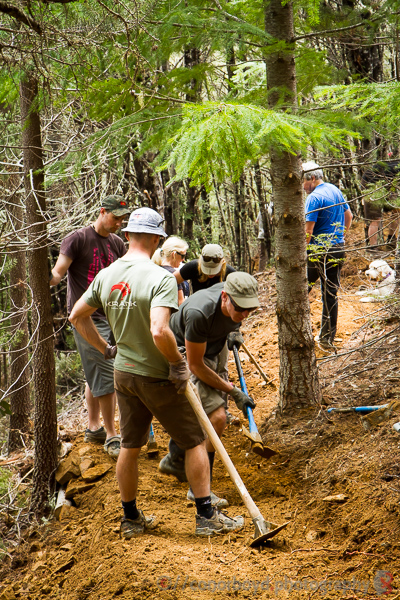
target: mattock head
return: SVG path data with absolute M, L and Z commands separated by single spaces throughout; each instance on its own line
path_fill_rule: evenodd
M 270 539 L 276 535 L 289 524 L 289 521 L 280 526 L 267 521 L 261 516 L 253 519 L 253 521 L 255 528 L 254 536 L 253 540 L 250 545 L 252 547 L 257 547 L 261 545 L 266 541 Z

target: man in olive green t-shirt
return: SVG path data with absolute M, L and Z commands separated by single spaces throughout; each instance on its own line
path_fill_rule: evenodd
M 193 490 L 197 512 L 196 519 L 196 535 L 206 536 L 240 529 L 243 525 L 243 518 L 231 519 L 212 507 L 210 495 L 209 463 L 205 446 L 205 435 L 188 400 L 183 396 L 190 374 L 186 360 L 179 351 L 173 334 L 169 326 L 171 311 L 178 309 L 178 297 L 176 281 L 172 274 L 153 263 L 150 259 L 159 244 L 160 237 L 166 235 L 161 225 L 162 219 L 158 213 L 149 208 L 141 208 L 131 214 L 128 225 L 124 230 L 129 241 L 129 249 L 126 255 L 99 273 L 71 312 L 70 319 L 81 335 L 107 357 L 116 357 L 114 367 L 115 384 L 120 415 L 121 451 L 117 462 L 116 471 L 124 513 L 121 525 L 121 534 L 126 540 L 152 527 L 152 518 L 145 518 L 142 511 L 137 509 L 136 500 L 138 485 L 138 457 L 141 447 L 146 444 L 153 414 L 186 453 L 185 465 L 187 476 Z M 112 347 L 102 338 L 89 317 L 99 307 L 103 308 L 116 340 L 116 346 Z

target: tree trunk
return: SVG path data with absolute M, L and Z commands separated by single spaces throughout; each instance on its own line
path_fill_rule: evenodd
M 261 223 L 259 223 L 260 228 L 262 228 L 264 232 L 264 238 L 259 238 L 259 271 L 264 271 L 271 257 L 271 245 L 272 243 L 271 224 L 268 212 L 266 209 L 261 171 L 259 162 L 257 161 L 255 168 L 255 180 L 259 205 L 259 210 L 261 217 Z
M 43 155 L 40 119 L 38 107 L 38 82 L 31 74 L 21 81 L 20 93 L 24 175 L 26 195 L 26 203 L 29 249 L 28 254 L 29 278 L 34 308 L 32 312 L 33 352 L 33 373 L 35 400 L 34 432 L 35 436 L 35 458 L 33 482 L 31 497 L 31 509 L 37 517 L 50 512 L 50 496 L 54 491 L 55 472 L 57 465 L 57 427 L 55 381 L 55 367 L 53 343 L 53 327 L 51 309 L 50 289 L 48 283 L 47 235 L 45 217 L 46 208 L 44 190 Z
M 187 201 L 184 224 L 183 238 L 188 242 L 194 239 L 194 231 L 193 229 L 195 217 L 196 205 L 198 199 L 200 195 L 201 190 L 197 188 L 190 186 L 190 180 L 187 180 Z
M 183 236 L 186 241 L 193 240 L 194 224 L 197 201 L 202 191 L 190 185 L 191 180 L 187 179 L 187 205 L 185 213 L 184 232 Z M 194 47 L 187 47 L 184 52 L 184 65 L 186 69 L 191 69 L 200 63 L 201 56 L 199 48 Z M 185 95 L 187 102 L 198 102 L 200 98 L 201 85 L 195 76 L 193 77 L 187 87 L 187 90 Z
M 282 411 L 313 404 L 320 400 L 320 388 L 311 327 L 307 284 L 306 257 L 305 218 L 301 179 L 301 161 L 299 156 L 271 151 L 271 175 L 275 213 L 276 235 L 276 271 L 278 338 L 280 357 L 280 391 L 279 406 Z M 286 105 L 296 105 L 296 78 L 294 52 L 288 49 L 269 53 L 266 58 L 267 82 L 269 93 L 269 107 L 274 108 L 283 94 Z M 294 36 L 293 19 L 293 7 L 291 1 L 283 6 L 280 0 L 270 0 L 265 6 L 265 30 L 276 39 L 289 43 Z
M 11 317 L 11 327 L 13 335 L 10 345 L 10 372 L 11 384 L 9 398 L 10 396 L 11 412 L 8 437 L 8 454 L 24 446 L 24 439 L 30 430 L 30 400 L 29 377 L 28 340 L 28 314 L 27 309 L 28 303 L 26 278 L 27 280 L 25 247 L 15 247 L 15 251 L 12 254 L 13 265 L 10 271 L 10 293 L 13 310 Z M 15 194 L 9 201 L 9 207 L 10 219 L 18 231 L 23 228 L 23 210 Z

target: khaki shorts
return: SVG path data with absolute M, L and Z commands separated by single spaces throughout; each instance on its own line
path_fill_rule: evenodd
M 202 443 L 206 437 L 189 402 L 184 394 L 178 394 L 173 384 L 170 381 L 114 370 L 115 386 L 120 416 L 121 447 L 126 448 L 138 448 L 147 444 L 153 414 L 182 450 L 188 450 Z
M 106 360 L 99 350 L 96 349 L 81 336 L 73 326 L 73 333 L 77 349 L 80 355 L 86 381 L 92 393 L 93 397 L 99 397 L 114 393 L 114 360 L 110 359 Z M 111 332 L 110 326 L 106 320 L 92 320 L 95 326 L 102 337 L 107 340 Z
M 390 203 L 386 203 L 382 205 L 377 205 L 376 203 L 364 200 L 364 216 L 366 221 L 376 221 L 382 218 L 384 213 L 386 214 L 392 211 L 395 217 L 399 214 L 399 210 L 393 207 Z
M 226 404 L 225 400 L 227 395 L 223 392 L 211 387 L 193 375 L 192 374 L 191 380 L 196 386 L 198 392 L 204 409 L 207 415 L 209 415 L 218 408 Z M 226 343 L 223 349 L 218 356 L 213 359 L 208 358 L 204 358 L 204 363 L 209 367 L 223 379 L 228 382 L 228 372 L 227 368 L 228 354 L 229 353 Z

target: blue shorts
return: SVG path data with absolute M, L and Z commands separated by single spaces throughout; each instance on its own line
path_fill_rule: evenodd
M 106 360 L 99 350 L 95 348 L 84 339 L 73 326 L 73 333 L 77 349 L 80 355 L 86 381 L 94 397 L 102 396 L 114 393 L 114 360 Z M 111 332 L 110 326 L 106 320 L 92 320 L 101 336 L 107 341 Z

